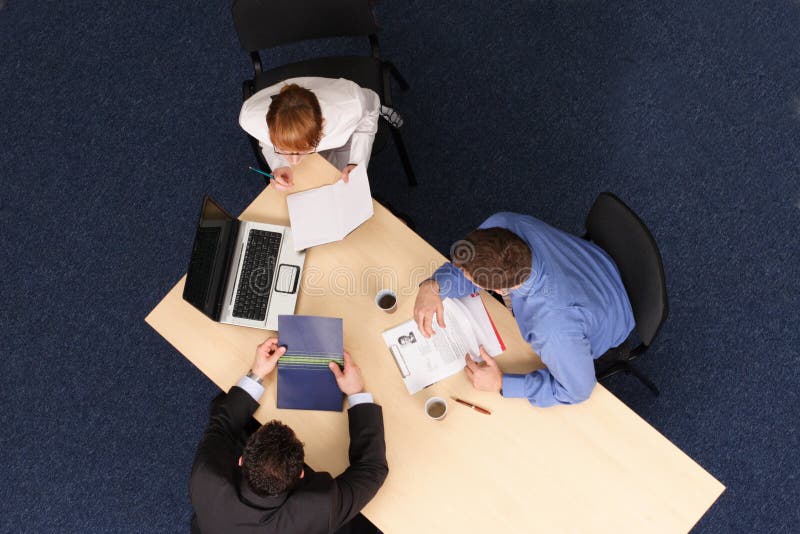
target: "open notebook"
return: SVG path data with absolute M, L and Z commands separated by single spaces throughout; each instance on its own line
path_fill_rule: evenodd
M 374 212 L 369 184 L 365 165 L 358 165 L 349 175 L 349 184 L 340 180 L 334 184 L 292 194 L 287 197 L 287 201 L 295 250 L 300 251 L 310 247 L 344 239 L 347 235 L 372 216 Z
M 277 393 L 277 407 L 283 409 L 343 411 L 343 396 L 328 365 L 331 360 L 343 368 L 343 327 L 341 318 L 335 318 L 295 315 L 282 315 L 278 317 L 279 343 L 286 347 L 286 352 L 278 362 Z

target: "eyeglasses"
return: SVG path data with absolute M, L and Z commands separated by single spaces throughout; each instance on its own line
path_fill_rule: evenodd
M 301 152 L 285 152 L 275 148 L 275 152 L 277 155 L 288 156 L 303 156 L 312 154 L 316 152 L 316 147 L 315 147 L 311 149 L 312 150 Z

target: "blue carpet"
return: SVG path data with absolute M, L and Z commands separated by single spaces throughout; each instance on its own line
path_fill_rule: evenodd
M 672 314 L 641 368 L 662 388 L 657 400 L 631 377 L 614 377 L 607 387 L 729 488 L 696 527 L 696 532 L 797 532 L 800 521 L 798 422 L 800 271 L 800 3 L 795 0 L 681 2 L 486 2 L 440 3 L 412 0 L 379 5 L 383 51 L 413 84 L 412 92 L 395 96 L 406 121 L 403 131 L 421 186 L 409 190 L 392 146 L 374 157 L 370 172 L 376 193 L 416 219 L 419 233 L 442 251 L 495 210 L 523 211 L 579 234 L 586 211 L 599 191 L 614 191 L 644 218 L 662 247 Z M 261 191 L 261 181 L 246 170 L 253 157 L 237 122 L 241 80 L 250 75 L 247 57 L 238 47 L 227 3 L 0 1 L 0 146 L 3 322 L 0 373 L 0 532 L 185 531 L 190 513 L 187 492 L 188 470 L 215 386 L 147 326 L 142 319 L 184 272 L 200 198 L 207 191 L 237 214 Z M 267 65 L 331 51 L 331 41 L 276 50 Z M 362 41 L 346 39 L 335 50 L 367 51 Z

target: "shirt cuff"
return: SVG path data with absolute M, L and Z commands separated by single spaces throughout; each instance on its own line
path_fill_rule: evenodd
M 358 393 L 348 396 L 348 402 L 351 408 L 359 404 L 368 403 L 372 403 L 374 402 L 372 394 L 368 392 L 361 392 L 363 393 Z
M 418 284 L 418 288 L 422 286 L 421 285 L 425 283 L 425 282 L 432 281 L 436 282 L 438 286 L 438 283 L 433 275 L 423 280 Z
M 517 374 L 504 374 L 502 378 L 502 386 L 501 393 L 503 397 L 510 398 L 520 398 L 525 397 L 525 393 L 524 389 L 525 383 L 525 375 Z
M 247 376 L 243 376 L 236 385 L 247 392 L 254 400 L 258 402 L 264 392 L 264 387 L 260 384 Z

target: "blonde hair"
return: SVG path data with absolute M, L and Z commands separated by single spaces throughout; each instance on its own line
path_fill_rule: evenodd
M 316 148 L 322 136 L 322 115 L 318 99 L 311 91 L 294 84 L 288 84 L 281 88 L 280 92 L 273 97 L 266 117 L 270 138 L 273 145 L 279 145 L 283 148 L 300 151 L 312 150 Z

